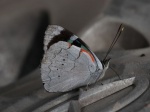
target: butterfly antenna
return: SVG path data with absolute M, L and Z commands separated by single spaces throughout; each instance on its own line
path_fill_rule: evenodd
M 124 29 L 124 28 L 122 23 L 119 27 L 117 32 L 108 50 L 105 57 L 104 56 L 103 62 L 105 62 L 109 53 L 110 53 L 113 47 L 119 38 L 121 34 L 121 33 Z

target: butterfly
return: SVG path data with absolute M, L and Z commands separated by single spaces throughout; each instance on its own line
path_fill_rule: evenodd
M 83 41 L 71 32 L 64 28 L 60 26 L 54 25 L 49 25 L 45 33 L 44 42 L 44 55 L 41 64 L 41 78 L 44 85 L 44 88 L 49 92 L 65 92 L 84 86 L 90 85 L 95 83 L 104 77 L 105 73 L 109 66 L 109 60 L 111 59 L 106 59 L 107 56 L 111 49 L 109 49 L 107 54 L 103 61 L 100 61 L 97 57 Z M 121 26 L 120 27 L 118 31 L 113 43 L 112 43 L 110 48 L 112 48 L 113 44 L 117 41 L 119 35 L 122 30 L 120 30 Z

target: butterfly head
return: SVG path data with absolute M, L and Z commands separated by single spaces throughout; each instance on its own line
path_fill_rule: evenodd
M 109 58 L 102 61 L 102 62 L 104 66 L 104 68 L 108 69 L 110 60 L 112 58 Z

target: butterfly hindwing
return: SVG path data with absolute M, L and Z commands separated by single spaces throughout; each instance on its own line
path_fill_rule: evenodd
M 86 81 L 88 80 L 90 76 L 89 61 L 89 56 L 85 54 L 87 53 L 80 52 L 81 50 L 81 48 L 79 48 L 73 45 L 70 48 L 66 41 L 65 43 L 61 41 L 51 46 L 51 49 L 47 50 L 47 51 L 44 56 L 41 68 L 42 75 L 42 79 L 45 84 L 45 86 L 44 84 L 46 90 L 52 92 L 56 92 L 61 91 L 61 92 L 70 90 L 79 86 L 86 85 Z M 54 52 L 53 50 L 53 46 L 55 49 L 55 46 L 61 48 L 60 52 Z M 49 54 L 54 54 L 54 56 L 53 58 L 49 58 Z M 66 45 L 66 47 L 63 46 Z M 66 48 L 68 49 L 63 49 Z

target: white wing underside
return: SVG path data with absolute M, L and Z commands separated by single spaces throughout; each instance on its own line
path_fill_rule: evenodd
M 101 71 L 98 72 L 96 72 L 96 64 L 92 62 L 92 61 L 89 55 L 86 52 L 81 52 L 81 48 L 77 47 L 73 45 L 71 46 L 67 42 L 61 41 L 52 45 L 49 49 L 47 49 L 48 41 L 50 41 L 52 38 L 51 37 L 54 36 L 54 34 L 58 35 L 59 33 L 58 29 L 57 29 L 59 27 L 60 30 L 62 30 L 62 27 L 60 27 L 59 26 L 56 28 L 56 25 L 55 28 L 56 28 L 55 30 L 52 31 L 51 30 L 49 30 L 51 33 L 48 32 L 48 30 L 46 31 L 45 42 L 44 43 L 45 46 L 44 46 L 45 53 L 42 61 L 42 64 L 41 64 L 41 73 L 42 74 L 41 77 L 44 84 L 44 87 L 46 90 L 50 92 L 65 92 L 73 89 L 82 86 L 93 83 L 95 82 L 101 73 L 102 72 L 102 68 L 101 68 Z M 57 29 L 58 32 L 55 31 Z M 51 28 L 52 29 L 55 27 Z M 54 33 L 54 31 L 56 32 Z
M 48 43 L 51 41 L 54 36 L 59 35 L 62 30 L 64 30 L 64 28 L 60 26 L 54 25 L 49 25 L 45 33 L 44 42 L 44 50 L 46 53 L 47 49 Z
M 47 91 L 52 92 L 61 92 L 68 91 L 77 87 L 81 86 L 86 85 L 89 83 L 93 83 L 96 79 L 92 80 L 90 80 L 92 72 L 93 73 L 95 73 L 96 69 L 96 65 L 93 63 L 88 55 L 89 54 L 83 53 L 85 52 L 80 52 L 81 49 L 73 45 L 70 48 L 67 42 L 63 42 L 61 41 L 51 46 L 46 52 L 42 61 L 41 69 L 42 79 L 43 83 L 45 83 L 44 86 Z

